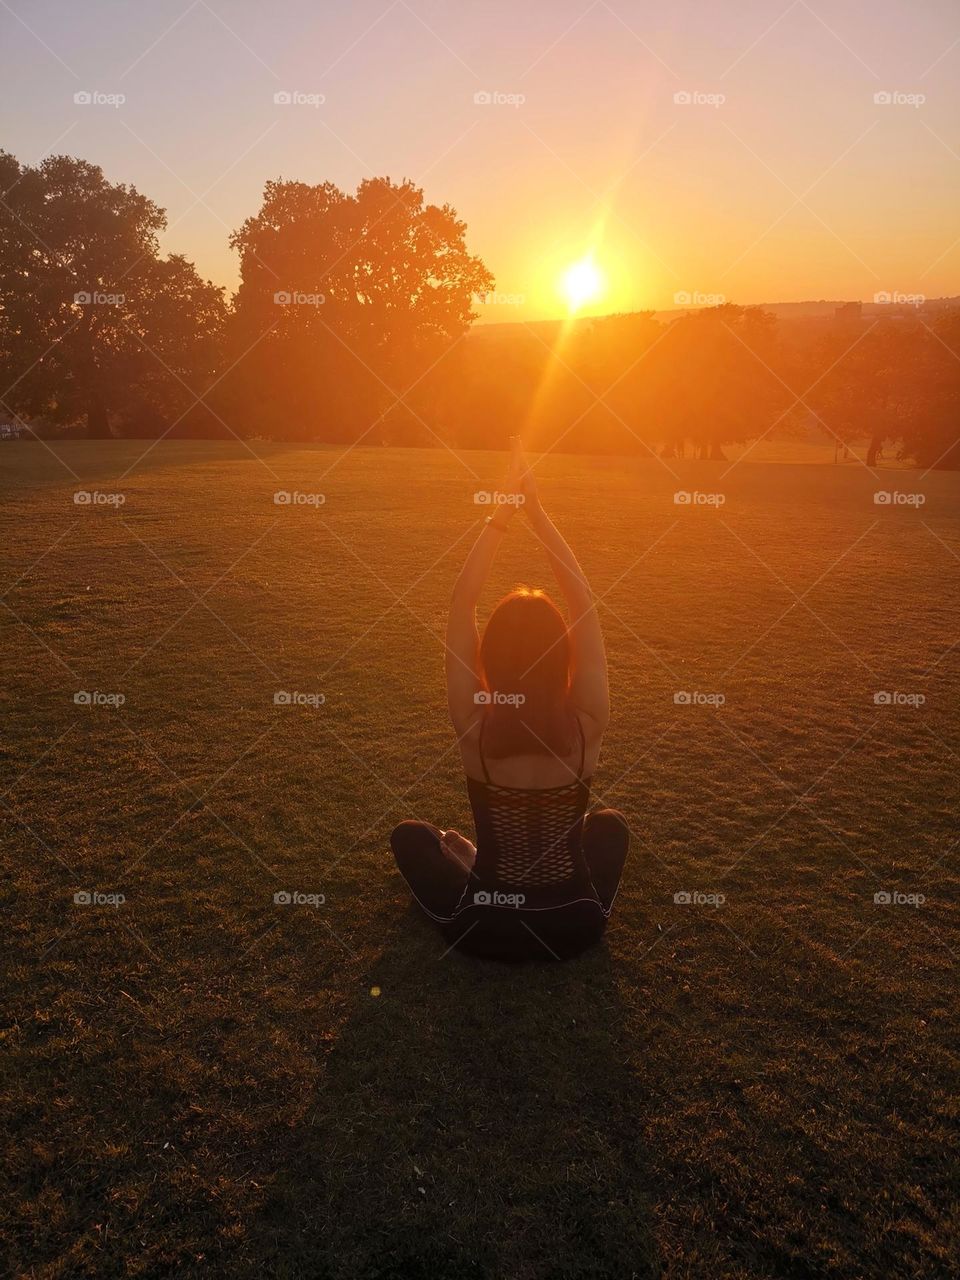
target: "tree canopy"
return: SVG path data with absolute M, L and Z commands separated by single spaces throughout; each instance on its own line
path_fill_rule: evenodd
M 158 238 L 166 223 L 164 211 L 130 186 L 110 183 L 97 166 L 69 157 L 51 156 L 35 167 L 21 166 L 12 155 L 0 151 L 0 357 L 3 367 L 6 411 L 68 424 L 84 419 L 90 436 L 104 436 L 131 418 L 151 414 L 158 423 L 187 414 L 207 388 L 222 360 L 221 343 L 226 312 L 222 289 L 201 279 L 184 256 L 160 257 Z
M 229 237 L 239 257 L 240 284 L 231 302 L 182 255 L 160 253 L 166 213 L 132 186 L 110 182 L 96 164 L 55 155 L 32 167 L 0 150 L 0 413 L 34 424 L 85 428 L 90 435 L 225 434 L 274 439 L 492 447 L 520 431 L 537 447 L 594 452 L 723 456 L 724 446 L 815 423 L 843 444 L 866 443 L 871 466 L 886 444 L 926 467 L 960 467 L 960 310 L 946 306 L 890 308 L 881 319 L 852 304 L 826 316 L 779 319 L 760 308 L 729 304 L 659 316 L 649 311 L 553 325 L 507 324 L 470 331 L 478 301 L 495 286 L 490 270 L 467 247 L 465 224 L 449 204 L 432 204 L 414 182 L 372 177 L 349 194 L 330 182 L 267 181 L 260 208 Z
M 420 414 L 405 398 L 409 389 L 465 334 L 472 320 L 474 296 L 494 286 L 489 270 L 465 248 L 466 227 L 449 205 L 425 204 L 423 191 L 411 183 L 380 178 L 363 181 L 353 196 L 328 183 L 268 182 L 261 209 L 230 238 L 240 255 L 241 282 L 235 301 L 232 345 L 238 359 L 232 385 L 242 403 L 256 406 L 262 430 L 292 436 L 384 440 L 399 421 L 408 424 Z

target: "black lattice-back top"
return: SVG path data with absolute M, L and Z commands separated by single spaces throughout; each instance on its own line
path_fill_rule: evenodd
M 590 800 L 590 779 L 584 779 L 585 738 L 580 720 L 576 717 L 580 746 L 580 764 L 575 781 L 547 789 L 505 787 L 492 782 L 483 753 L 483 722 L 480 728 L 478 748 L 485 781 L 467 778 L 477 837 L 477 854 L 469 891 L 484 890 L 523 894 L 526 908 L 549 907 L 596 896 L 581 849 L 583 819 Z

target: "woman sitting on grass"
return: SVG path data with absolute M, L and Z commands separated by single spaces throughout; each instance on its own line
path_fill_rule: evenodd
M 415 821 L 402 822 L 392 833 L 391 844 L 400 871 L 421 907 L 460 950 L 503 960 L 566 958 L 599 940 L 611 911 L 628 849 L 629 831 L 622 814 L 608 808 L 587 813 L 591 781 L 609 717 L 607 671 L 601 628 L 590 588 L 569 546 L 542 507 L 516 438 L 507 488 L 522 501 L 501 506 L 486 521 L 455 585 L 446 634 L 448 704 L 463 760 L 476 829 L 477 847 L 458 832 Z M 498 603 L 479 639 L 475 609 L 497 549 L 521 506 L 547 554 L 571 617 L 570 627 L 546 592 L 519 587 Z

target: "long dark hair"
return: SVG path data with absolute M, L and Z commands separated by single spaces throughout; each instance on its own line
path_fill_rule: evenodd
M 571 647 L 567 625 L 558 607 L 545 592 L 520 586 L 503 598 L 489 617 L 480 644 L 480 667 L 487 697 L 484 749 L 491 757 L 555 754 L 564 758 L 572 749 L 576 725 L 569 703 Z

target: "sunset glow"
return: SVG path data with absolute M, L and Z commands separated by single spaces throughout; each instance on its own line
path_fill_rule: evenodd
M 571 311 L 576 311 L 588 304 L 598 301 L 604 293 L 604 277 L 591 258 L 586 258 L 570 265 L 564 273 L 561 282 L 561 291 Z
M 169 212 L 162 249 L 186 255 L 206 278 L 235 289 L 240 265 L 227 239 L 256 205 L 267 180 L 279 177 L 352 189 L 371 173 L 416 179 L 430 202 L 450 204 L 467 224 L 469 246 L 489 267 L 497 283 L 478 310 L 478 324 L 555 319 L 587 311 L 673 310 L 684 293 L 753 304 L 818 299 L 862 299 L 897 290 L 937 297 L 960 293 L 960 246 L 954 230 L 960 171 L 949 149 L 960 102 L 955 18 L 946 0 L 918 6 L 891 0 L 880 23 L 854 6 L 839 6 L 835 20 L 797 4 L 771 14 L 761 0 L 723 7 L 696 0 L 630 17 L 630 7 L 532 3 L 518 26 L 514 7 L 497 0 L 485 7 L 446 5 L 311 4 L 284 0 L 282 20 L 246 0 L 222 7 L 221 22 L 205 6 L 136 6 L 44 0 L 24 23 L 0 6 L 6 48 L 4 145 L 24 160 L 36 160 L 50 149 L 88 157 L 113 181 L 129 180 Z M 600 286 L 578 262 L 594 245 L 598 220 L 604 228 Z M 111 28 L 114 54 L 107 59 L 91 32 Z

